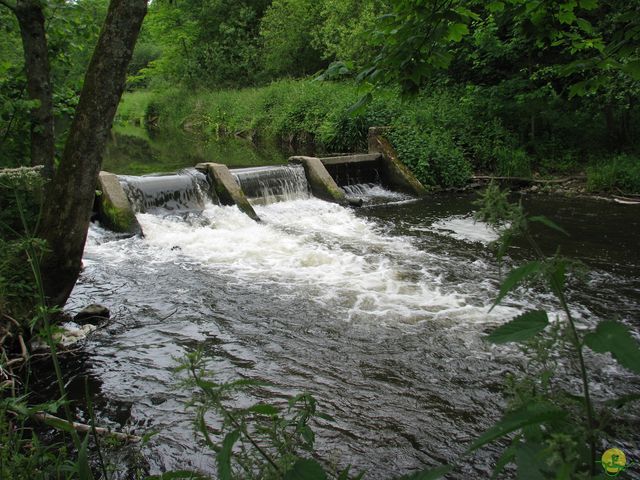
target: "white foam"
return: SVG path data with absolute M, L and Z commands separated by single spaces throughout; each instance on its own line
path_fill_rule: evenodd
M 437 233 L 448 235 L 454 238 L 461 240 L 474 242 L 489 243 L 498 239 L 498 234 L 485 223 L 474 219 L 472 215 L 456 215 L 437 221 L 431 225 L 431 229 Z
M 487 305 L 469 305 L 467 294 L 443 288 L 441 274 L 418 269 L 407 271 L 407 265 L 426 265 L 430 254 L 418 250 L 408 238 L 387 234 L 379 225 L 357 216 L 350 209 L 315 199 L 307 199 L 255 207 L 263 223 L 254 222 L 236 208 L 207 205 L 201 216 L 179 217 L 162 217 L 150 214 L 137 214 L 146 238 L 103 243 L 92 241 L 88 244 L 86 255 L 91 258 L 98 256 L 112 263 L 135 261 L 150 270 L 156 262 L 194 263 L 228 276 L 232 281 L 274 285 L 300 293 L 303 297 L 335 309 L 337 316 L 347 320 L 414 323 L 429 319 L 463 319 L 471 323 L 508 318 L 516 312 L 509 308 L 497 309 L 488 316 Z

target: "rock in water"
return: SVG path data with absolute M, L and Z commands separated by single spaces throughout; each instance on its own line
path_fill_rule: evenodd
M 74 317 L 74 321 L 79 324 L 84 324 L 88 323 L 93 324 L 99 323 L 110 318 L 110 313 L 108 308 L 101 305 L 95 304 L 91 304 L 83 309 Z

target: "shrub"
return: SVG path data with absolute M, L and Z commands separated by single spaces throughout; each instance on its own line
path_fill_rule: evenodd
M 495 170 L 498 175 L 516 177 L 531 177 L 531 163 L 529 158 L 525 152 L 521 149 L 510 149 L 503 147 L 495 149 Z
M 607 162 L 594 165 L 587 169 L 587 188 L 591 191 L 604 191 L 631 194 L 640 194 L 640 159 L 636 156 L 625 154 L 621 154 Z
M 439 130 L 417 133 L 413 128 L 397 127 L 392 130 L 389 136 L 398 153 L 399 158 L 411 169 L 419 180 L 426 186 L 458 187 L 464 185 L 472 173 L 471 166 L 453 140 L 452 136 L 447 131 Z

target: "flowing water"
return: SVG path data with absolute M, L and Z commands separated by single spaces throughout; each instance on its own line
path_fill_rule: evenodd
M 368 471 L 367 478 L 389 478 L 455 458 L 502 413 L 505 375 L 522 370 L 527 359 L 514 347 L 489 345 L 482 340 L 484 333 L 528 308 L 547 308 L 555 314 L 559 311 L 551 296 L 525 287 L 489 313 L 500 279 L 499 269 L 489 245 L 496 235 L 484 225 L 473 221 L 472 195 L 438 195 L 419 201 L 374 185 L 351 186 L 348 193 L 365 199 L 364 208 L 352 209 L 310 198 L 304 189 L 282 181 L 277 194 L 269 181 L 256 184 L 255 209 L 263 222 L 255 223 L 236 209 L 205 201 L 198 208 L 162 210 L 139 207 L 138 217 L 146 237 L 125 239 L 92 225 L 84 256 L 85 268 L 69 303 L 71 310 L 96 301 L 111 308 L 115 320 L 87 340 L 82 368 L 90 373 L 97 392 L 100 422 L 141 433 L 152 429 L 159 432 L 143 450 L 153 473 L 175 468 L 193 468 L 214 473 L 214 457 L 193 434 L 193 413 L 184 409 L 192 392 L 178 388 L 179 377 L 172 370 L 186 353 L 204 347 L 209 367 L 219 381 L 247 378 L 269 382 L 252 398 L 284 405 L 289 397 L 304 390 L 314 393 L 320 409 L 335 419 L 315 423 L 318 452 L 322 459 Z M 575 314 L 584 325 L 615 315 L 638 330 L 640 307 L 640 224 L 637 207 L 549 197 L 525 198 L 531 212 L 547 214 L 572 233 L 568 240 L 554 233 L 539 237 L 547 250 L 561 242 L 564 253 L 592 265 L 583 285 L 573 287 L 570 299 Z M 589 356 L 596 399 L 640 390 L 639 379 L 615 367 L 604 357 Z M 488 478 L 498 447 L 490 447 L 473 456 L 453 478 Z M 565 387 L 577 393 L 580 386 L 576 375 L 561 374 Z M 514 247 L 506 264 L 528 258 L 527 250 Z M 250 182 L 241 171 L 235 174 L 241 183 Z M 621 444 L 630 452 L 639 452 L 628 444 Z M 131 185 L 147 181 L 124 179 Z

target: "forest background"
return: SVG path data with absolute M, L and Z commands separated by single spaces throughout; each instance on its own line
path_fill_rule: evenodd
M 640 164 L 638 156 L 640 69 L 638 50 L 640 7 L 635 2 L 583 0 L 559 1 L 444 1 L 440 2 L 364 0 L 183 0 L 151 2 L 129 69 L 127 89 L 115 121 L 137 123 L 153 128 L 185 129 L 207 138 L 236 135 L 258 143 L 271 139 L 294 151 L 341 152 L 364 150 L 369 126 L 391 126 L 390 136 L 401 158 L 426 186 L 456 187 L 464 185 L 474 172 L 520 177 L 586 174 L 588 190 L 625 194 L 640 193 Z M 45 11 L 51 61 L 57 144 L 63 145 L 85 73 L 107 6 L 106 0 L 52 1 Z M 4 167 L 29 163 L 29 111 L 34 105 L 27 95 L 20 32 L 13 14 L 0 8 L 0 156 Z

